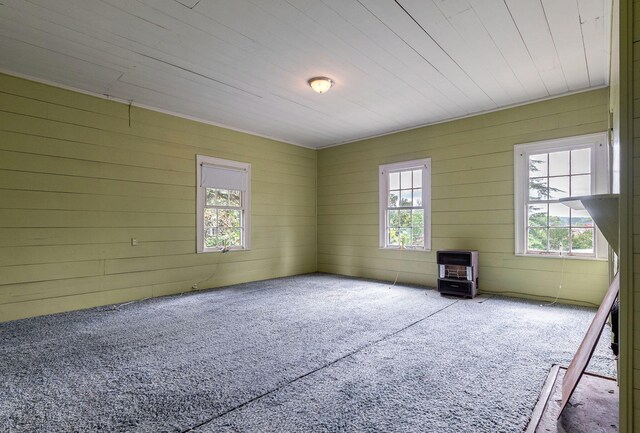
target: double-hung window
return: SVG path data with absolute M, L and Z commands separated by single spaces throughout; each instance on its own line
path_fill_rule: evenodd
M 515 175 L 515 222 L 516 254 L 527 255 L 598 257 L 607 257 L 606 243 L 586 210 L 573 210 L 560 201 L 565 198 L 608 193 L 608 157 L 606 133 L 601 133 L 533 143 L 516 145 L 514 157 Z
M 423 250 L 430 250 L 431 246 L 430 220 L 431 214 L 431 159 L 422 159 L 398 163 L 383 165 L 379 166 L 380 242 L 380 248 Z
M 197 156 L 196 160 L 197 164 L 197 252 L 210 252 L 248 249 L 250 245 L 250 201 L 251 165 L 246 163 L 204 156 Z

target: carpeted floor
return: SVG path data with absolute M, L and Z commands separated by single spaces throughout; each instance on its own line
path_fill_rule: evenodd
M 239 285 L 221 290 L 158 299 L 0 324 L 0 432 L 175 432 L 220 433 L 301 432 L 521 432 L 525 427 L 550 367 L 555 363 L 568 364 L 595 313 L 590 309 L 535 303 L 494 297 L 484 302 L 443 298 L 434 290 L 320 274 L 313 274 Z M 589 370 L 613 376 L 614 362 L 603 338 Z

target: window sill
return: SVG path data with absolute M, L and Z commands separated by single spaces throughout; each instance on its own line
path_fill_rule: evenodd
M 225 251 L 221 249 L 205 249 L 201 251 L 197 251 L 196 253 L 198 254 L 217 253 L 225 253 L 236 252 L 249 251 L 249 249 L 247 248 L 233 248 Z
M 518 253 L 514 256 L 519 257 L 535 258 L 556 259 L 583 260 L 590 261 L 599 261 L 604 262 L 608 261 L 608 258 L 596 257 L 581 256 L 569 255 L 545 254 L 528 254 Z
M 421 248 L 420 249 L 416 248 L 409 248 L 389 247 L 379 247 L 380 250 L 395 251 L 401 251 L 422 252 L 430 252 L 433 250 L 429 249 L 425 249 Z

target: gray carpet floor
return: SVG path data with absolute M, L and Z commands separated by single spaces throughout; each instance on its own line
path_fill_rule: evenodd
M 519 432 L 525 428 L 552 363 L 569 364 L 596 310 L 493 297 L 483 302 L 441 297 L 435 290 L 321 274 L 313 274 L 239 285 L 217 290 L 24 320 L 0 324 L 0 432 L 195 432 L 199 433 L 322 432 Z M 614 376 L 614 362 L 604 337 L 588 370 Z

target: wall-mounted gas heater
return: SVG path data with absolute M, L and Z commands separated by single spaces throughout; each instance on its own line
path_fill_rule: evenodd
M 438 291 L 443 294 L 462 296 L 472 298 L 477 295 L 478 283 L 478 251 L 470 250 L 444 250 L 437 252 L 437 263 L 439 267 Z

